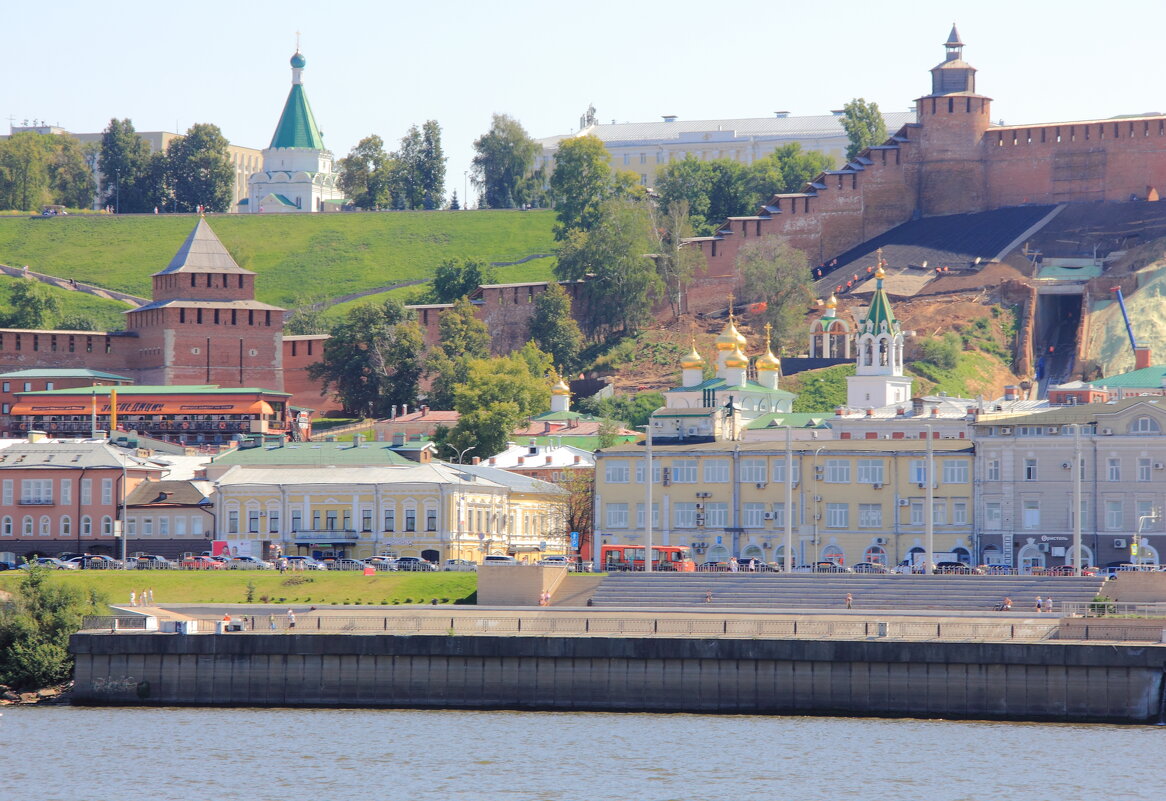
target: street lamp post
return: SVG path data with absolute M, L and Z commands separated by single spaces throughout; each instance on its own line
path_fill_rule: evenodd
M 927 438 L 926 489 L 926 511 L 925 522 L 926 554 L 924 566 L 925 573 L 930 574 L 934 571 L 935 566 L 934 551 L 934 458 L 932 424 L 925 425 Z
M 1073 493 L 1073 506 L 1072 513 L 1074 525 L 1073 530 L 1072 563 L 1078 576 L 1083 566 L 1082 557 L 1082 531 L 1081 498 L 1082 489 L 1081 480 L 1081 425 L 1077 423 L 1074 427 Z
M 453 449 L 458 453 L 457 464 L 464 464 L 463 459 L 465 454 L 472 450 L 474 450 L 476 446 L 472 445 L 466 448 L 459 451 L 455 448 Z
M 645 459 L 646 463 L 645 486 L 645 547 L 644 572 L 649 573 L 653 571 L 652 560 L 653 531 L 652 520 L 653 483 L 652 440 L 652 432 L 650 418 L 649 423 L 642 427 L 646 432 Z
M 792 572 L 793 567 L 792 558 L 792 544 L 793 540 L 792 533 L 792 502 L 793 482 L 792 465 L 793 461 L 792 452 L 792 429 L 790 425 L 784 426 L 786 433 L 785 501 L 784 514 L 785 541 L 784 564 L 784 570 L 787 574 Z

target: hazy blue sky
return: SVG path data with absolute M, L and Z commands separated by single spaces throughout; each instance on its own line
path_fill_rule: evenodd
M 36 118 L 79 132 L 101 131 L 112 117 L 130 117 L 139 130 L 184 130 L 194 122 L 214 122 L 233 143 L 263 149 L 269 142 L 290 83 L 289 59 L 299 30 L 307 63 L 304 83 L 327 145 L 341 157 L 362 137 L 377 132 L 392 149 L 411 123 L 439 120 L 449 161 L 447 186 L 461 195 L 474 139 L 488 128 L 492 111 L 512 114 L 536 137 L 572 131 L 590 102 L 602 121 L 648 121 L 669 113 L 688 119 L 825 113 L 858 96 L 901 111 L 930 88 L 927 70 L 940 61 L 952 20 L 958 22 L 967 60 L 979 69 L 978 90 L 994 99 L 993 116 L 1010 124 L 1090 118 L 1166 110 L 1161 78 L 1166 2 L 1002 0 L 861 3 L 844 1 L 741 3 L 641 0 L 560 3 L 523 0 L 422 2 L 210 0 L 188 3 L 56 0 L 52 3 L 4 3 L 0 81 L 0 125 Z

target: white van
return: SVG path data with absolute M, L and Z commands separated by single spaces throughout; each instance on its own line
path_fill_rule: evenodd
M 483 565 L 514 565 L 518 564 L 517 560 L 513 557 L 509 556 L 495 555 L 484 556 Z

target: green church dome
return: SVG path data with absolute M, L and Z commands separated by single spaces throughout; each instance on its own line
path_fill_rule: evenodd
M 297 51 L 290 59 L 290 63 L 293 68 L 300 69 L 304 68 L 306 64 L 306 60 L 302 54 Z

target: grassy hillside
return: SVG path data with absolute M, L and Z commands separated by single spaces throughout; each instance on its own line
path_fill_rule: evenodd
M 429 603 L 434 597 L 441 603 L 466 603 L 476 591 L 476 572 L 406 573 L 377 573 L 369 577 L 356 572 L 312 571 L 282 574 L 276 571 L 54 571 L 53 579 L 80 587 L 87 598 L 91 590 L 103 595 L 108 603 L 126 605 L 130 594 L 152 587 L 156 603 L 246 603 L 386 604 Z M 0 590 L 12 590 L 20 579 L 20 571 L 0 572 Z
M 429 278 L 439 263 L 448 258 L 473 258 L 491 262 L 508 262 L 553 250 L 553 211 L 501 211 L 288 215 L 221 215 L 208 218 L 209 224 L 241 265 L 260 274 L 256 294 L 263 301 L 288 306 L 305 297 L 329 298 L 404 281 Z M 0 218 L 0 264 L 29 265 L 33 270 L 149 297 L 150 274 L 164 268 L 197 221 L 190 215 L 74 216 L 46 219 L 22 217 Z M 549 276 L 554 259 L 539 259 L 499 271 L 504 280 L 539 280 Z
M 98 330 L 122 330 L 124 326 L 124 312 L 131 308 L 128 304 L 96 297 L 83 293 L 46 285 L 48 291 L 56 300 L 60 311 L 52 325 L 58 324 L 60 319 L 73 315 L 82 315 L 92 320 Z M 8 291 L 14 283 L 26 279 L 16 278 L 0 274 L 0 317 L 10 310 Z

